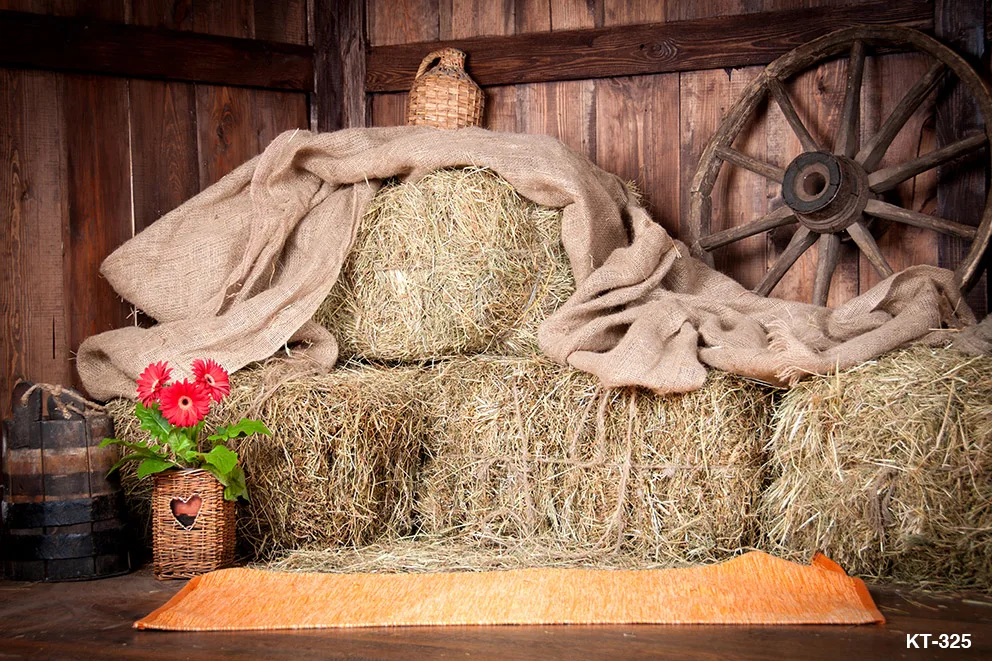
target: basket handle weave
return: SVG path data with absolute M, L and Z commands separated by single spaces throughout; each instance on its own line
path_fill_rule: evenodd
M 416 74 L 415 78 L 422 76 L 434 61 L 439 60 L 442 65 L 460 68 L 464 68 L 465 52 L 452 48 L 444 48 L 428 54 L 421 63 Z

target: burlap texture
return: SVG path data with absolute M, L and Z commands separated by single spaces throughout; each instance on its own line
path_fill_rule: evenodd
M 330 367 L 338 357 L 336 339 L 310 319 L 334 283 L 355 236 L 357 225 L 381 180 L 393 176 L 414 181 L 441 167 L 482 166 L 500 173 L 522 196 L 549 207 L 563 207 L 562 240 L 576 278 L 577 293 L 540 327 L 540 347 L 552 358 L 597 375 L 607 386 L 640 385 L 661 393 L 694 390 L 704 382 L 706 365 L 771 382 L 852 366 L 910 341 L 946 342 L 947 330 L 975 325 L 949 271 L 921 265 L 897 274 L 836 310 L 759 297 L 697 260 L 645 212 L 618 179 L 551 137 L 497 133 L 475 128 L 450 131 L 424 127 L 394 127 L 315 134 L 296 130 L 278 136 L 265 151 L 122 245 L 103 262 L 101 272 L 120 295 L 160 322 L 152 328 L 127 327 L 90 337 L 79 347 L 78 368 L 87 391 L 97 399 L 134 395 L 134 379 L 150 361 L 169 360 L 181 378 L 194 358 L 211 356 L 231 372 L 298 342 L 307 355 Z

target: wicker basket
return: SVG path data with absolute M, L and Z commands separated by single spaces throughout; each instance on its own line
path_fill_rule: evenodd
M 232 564 L 234 559 L 236 538 L 235 531 L 236 520 L 235 503 L 224 499 L 223 487 L 208 471 L 197 469 L 169 470 L 155 475 L 152 502 L 153 536 L 153 572 L 159 580 L 193 577 Z
M 432 126 L 448 129 L 454 129 L 480 125 L 484 107 L 484 95 L 480 87 L 469 77 L 464 68 L 466 53 L 450 47 L 428 54 L 419 67 L 414 83 L 409 95 L 407 124 Z M 427 70 L 437 60 L 437 65 Z

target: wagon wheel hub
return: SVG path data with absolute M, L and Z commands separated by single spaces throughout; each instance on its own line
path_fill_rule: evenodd
M 801 224 L 818 233 L 838 233 L 860 219 L 869 197 L 868 177 L 863 168 L 851 159 L 821 151 L 803 153 L 796 157 L 787 168 L 783 179 L 782 194 L 785 202 L 793 211 Z

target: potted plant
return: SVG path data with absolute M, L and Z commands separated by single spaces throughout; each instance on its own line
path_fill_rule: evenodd
M 152 513 L 154 574 L 158 579 L 187 578 L 231 564 L 235 550 L 235 500 L 248 497 L 245 476 L 236 452 L 227 446 L 230 440 L 255 433 L 272 434 L 263 423 L 245 418 L 233 425 L 217 427 L 211 434 L 204 433 L 204 422 L 212 404 L 222 401 L 230 392 L 229 375 L 217 362 L 199 359 L 194 361 L 191 368 L 195 379 L 170 382 L 171 369 L 165 361 L 150 364 L 138 377 L 135 414 L 149 437 L 142 441 L 129 441 L 113 438 L 105 438 L 99 446 L 118 445 L 125 447 L 125 454 L 110 471 L 112 472 L 128 461 L 138 461 L 137 474 L 139 480 L 153 475 Z

